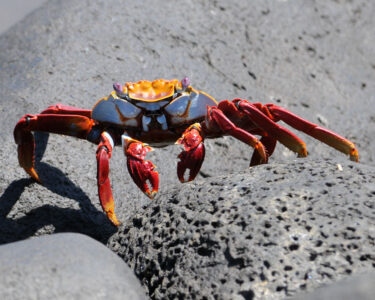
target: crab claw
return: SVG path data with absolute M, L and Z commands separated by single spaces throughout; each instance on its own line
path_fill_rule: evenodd
M 185 150 L 180 153 L 178 157 L 180 160 L 177 166 L 177 173 L 179 180 L 183 183 L 187 181 L 191 181 L 195 178 L 199 171 L 202 165 L 204 158 L 205 154 L 205 150 L 202 137 L 200 132 L 201 130 L 200 125 L 197 123 L 189 127 L 183 134 L 181 138 L 177 140 L 176 144 L 180 144 L 184 146 Z M 190 171 L 188 179 L 189 180 L 185 180 L 185 173 L 188 168 Z
M 127 164 L 128 170 L 133 180 L 140 189 L 151 199 L 155 196 L 158 191 L 159 183 L 159 179 L 158 172 L 153 170 L 157 167 L 150 161 L 145 161 L 144 159 L 147 153 L 153 150 L 152 148 L 141 142 L 132 140 L 125 144 L 125 153 L 127 157 Z M 152 188 L 151 191 L 148 182 Z

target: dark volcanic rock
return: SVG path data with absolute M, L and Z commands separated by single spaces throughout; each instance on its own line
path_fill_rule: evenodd
M 118 218 L 125 224 L 111 242 L 111 247 L 131 264 L 153 297 L 172 295 L 235 297 L 250 299 L 254 296 L 281 297 L 302 289 L 312 289 L 322 282 L 333 281 L 373 267 L 373 169 L 365 166 L 375 163 L 375 109 L 375 35 L 374 0 L 342 1 L 325 0 L 309 1 L 282 1 L 244 0 L 192 1 L 52 0 L 0 37 L 0 112 L 1 116 L 0 187 L 0 244 L 51 233 L 71 231 L 87 234 L 105 244 L 116 230 L 102 212 L 97 195 L 95 145 L 66 136 L 37 134 L 36 166 L 44 185 L 35 184 L 19 166 L 12 131 L 19 118 L 26 113 L 36 114 L 53 104 L 59 103 L 89 109 L 101 98 L 108 95 L 116 82 L 190 77 L 193 86 L 210 94 L 219 100 L 239 97 L 255 102 L 276 103 L 313 122 L 326 127 L 352 140 L 358 147 L 362 164 L 354 166 L 345 161 L 343 173 L 335 165 L 344 155 L 301 133 L 295 133 L 306 142 L 310 157 L 294 163 L 295 154 L 279 144 L 270 160 L 271 165 L 252 169 L 249 173 L 235 173 L 247 170 L 251 149 L 230 137 L 206 141 L 206 158 L 196 183 L 180 186 L 176 176 L 175 168 L 179 147 L 158 149 L 147 156 L 159 167 L 161 191 L 153 203 L 139 191 L 127 173 L 123 151 L 115 148 L 111 161 L 111 180 Z M 331 163 L 313 160 L 333 158 Z M 286 161 L 292 163 L 275 165 Z
M 273 164 L 252 168 L 247 172 L 214 177 L 173 188 L 134 216 L 110 241 L 109 246 L 128 262 L 154 299 L 180 297 L 193 300 L 197 295 L 211 299 L 257 298 L 279 299 L 302 290 L 310 290 L 324 283 L 332 282 L 359 272 L 370 270 L 375 267 L 375 169 L 347 162 L 340 164 L 329 161 L 317 161 L 299 160 L 285 164 Z
M 0 299 L 127 299 L 131 300 L 146 299 L 144 292 L 134 274 L 124 262 L 100 243 L 84 235 L 66 233 L 36 238 L 0 246 Z
M 306 2 L 292 1 L 246 1 L 242 0 L 202 2 L 155 1 L 147 0 L 142 2 L 113 0 L 103 1 L 52 0 L 0 37 L 0 101 L 2 150 L 0 154 L 1 167 L 0 198 L 0 244 L 38 235 L 66 231 L 85 233 L 105 243 L 113 232 L 113 228 L 103 214 L 97 197 L 95 152 L 96 146 L 84 141 L 64 136 L 54 135 L 37 139 L 37 166 L 43 185 L 33 183 L 19 166 L 12 131 L 19 118 L 26 113 L 36 114 L 53 104 L 59 103 L 84 108 L 92 108 L 97 100 L 111 93 L 113 82 L 137 81 L 143 79 L 190 77 L 193 86 L 210 94 L 219 100 L 239 97 L 253 101 L 276 103 L 311 121 L 327 127 L 353 140 L 358 146 L 361 159 L 365 164 L 373 164 L 375 143 L 374 115 L 375 75 L 374 30 L 373 1 L 336 2 L 323 0 Z M 199 178 L 230 173 L 246 169 L 251 152 L 247 146 L 229 137 L 207 142 L 207 154 Z M 149 201 L 137 188 L 127 173 L 123 151 L 115 149 L 111 161 L 111 179 L 118 218 L 124 222 Z M 168 147 L 148 154 L 148 158 L 157 165 L 161 180 L 160 193 L 167 191 L 169 185 L 178 184 L 175 168 L 180 148 Z M 297 133 L 307 144 L 309 153 L 314 158 L 343 156 L 325 145 L 302 134 Z M 279 145 L 270 161 L 289 161 L 294 157 L 294 153 Z

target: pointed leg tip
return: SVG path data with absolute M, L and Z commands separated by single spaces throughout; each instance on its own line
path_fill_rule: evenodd
M 268 155 L 266 149 L 263 144 L 259 141 L 258 141 L 254 147 L 257 152 L 258 152 L 260 157 L 261 157 L 260 162 L 260 164 L 263 164 L 268 162 Z
M 30 176 L 32 178 L 37 182 L 41 184 L 42 183 L 35 169 L 33 168 L 29 169 L 25 169 L 25 170 Z
M 307 157 L 308 153 L 307 152 L 306 146 L 303 146 L 303 148 L 302 146 L 300 150 L 298 150 L 297 154 L 298 152 L 298 157 Z
M 116 220 L 112 220 L 114 221 L 111 221 L 114 226 L 119 227 L 122 223 Z
M 117 227 L 121 225 L 121 222 L 119 222 L 114 212 L 113 211 L 109 211 L 106 213 L 108 218 L 111 222 L 113 225 Z
M 151 191 L 146 191 L 144 192 L 146 196 L 150 198 L 151 199 L 153 199 L 156 195 L 158 191 L 159 190 L 155 190 Z
M 354 148 L 350 153 L 350 160 L 354 161 L 355 162 L 359 162 L 359 155 L 357 149 Z

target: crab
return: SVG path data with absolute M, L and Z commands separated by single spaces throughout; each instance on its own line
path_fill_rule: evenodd
M 198 91 L 191 86 L 189 78 L 185 77 L 180 81 L 175 79 L 171 80 L 158 79 L 153 81 L 128 82 L 123 85 L 115 83 L 109 96 L 101 99 L 95 104 L 92 110 L 73 107 L 60 104 L 50 106 L 39 114 L 35 115 L 27 114 L 20 119 L 14 130 L 15 141 L 18 146 L 18 159 L 20 165 L 35 181 L 42 183 L 35 169 L 35 145 L 32 131 L 39 131 L 67 135 L 86 140 L 98 145 L 96 153 L 97 165 L 97 184 L 100 203 L 109 220 L 116 226 L 120 225 L 114 211 L 114 203 L 109 176 L 109 162 L 114 146 L 121 145 L 127 160 L 127 168 L 135 184 L 152 200 L 159 189 L 159 178 L 154 164 L 145 158 L 146 154 L 154 149 L 150 147 L 163 147 L 174 143 L 182 145 L 184 149 L 178 156 L 177 175 L 181 182 L 192 181 L 197 175 L 205 157 L 204 139 L 230 135 L 254 149 L 250 162 L 250 166 L 265 164 L 274 151 L 277 141 L 302 157 L 307 157 L 306 144 L 292 132 L 276 123 L 281 120 L 292 127 L 350 156 L 351 160 L 358 162 L 358 151 L 352 142 L 331 131 L 310 122 L 281 107 L 271 104 L 252 103 L 238 98 L 231 101 L 226 100 L 219 102 L 205 92 Z M 259 140 L 255 135 L 261 136 Z

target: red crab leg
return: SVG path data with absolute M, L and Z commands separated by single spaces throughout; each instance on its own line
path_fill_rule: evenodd
M 273 153 L 275 149 L 277 141 L 276 139 L 268 135 L 264 135 L 260 140 L 260 141 L 264 146 L 266 150 L 268 157 L 270 157 Z M 253 166 L 258 165 L 262 163 L 262 158 L 257 151 L 254 151 L 254 152 L 251 159 L 250 166 Z
M 266 106 L 271 113 L 275 116 L 294 128 L 303 132 L 334 148 L 343 153 L 349 155 L 351 160 L 358 162 L 359 158 L 358 152 L 355 146 L 352 142 L 329 130 L 307 121 L 285 109 L 272 104 L 267 104 Z
M 91 118 L 91 110 L 78 108 L 61 104 L 58 104 L 50 106 L 45 110 L 40 113 L 43 114 L 55 114 L 74 115 L 79 115 L 84 116 L 88 118 Z
M 257 138 L 250 133 L 238 127 L 234 124 L 225 116 L 223 111 L 221 110 L 219 105 L 219 107 L 212 107 L 208 108 L 207 117 L 205 123 L 208 131 L 216 131 L 218 127 L 222 132 L 223 132 L 232 136 L 247 144 L 255 149 L 258 153 L 260 157 L 259 163 L 267 163 L 268 159 L 268 155 L 264 146 Z
M 299 157 L 306 157 L 307 153 L 306 146 L 304 142 L 291 132 L 285 128 L 277 124 L 270 118 L 264 113 L 257 108 L 257 106 L 245 100 L 235 99 L 233 103 L 240 111 L 246 114 L 250 117 L 252 122 L 258 127 L 265 131 L 272 137 L 279 141 L 288 148 L 293 151 L 297 153 Z
M 101 134 L 100 142 L 96 153 L 97 165 L 97 180 L 99 197 L 102 208 L 111 222 L 116 226 L 119 226 L 120 224 L 114 212 L 114 203 L 109 176 L 109 159 L 110 159 L 113 147 L 114 146 L 112 137 L 106 131 Z
M 152 199 L 156 194 L 158 190 L 159 184 L 159 179 L 158 172 L 153 170 L 157 167 L 150 161 L 146 161 L 144 160 L 147 153 L 153 150 L 153 149 L 144 143 L 133 139 L 123 133 L 122 138 L 124 152 L 127 158 L 127 164 L 128 170 L 132 178 L 135 183 L 148 197 Z M 148 183 L 151 185 L 152 189 L 151 192 Z
M 205 153 L 205 149 L 204 147 L 201 126 L 199 123 L 195 123 L 187 128 L 182 135 L 182 137 L 177 140 L 176 144 L 180 144 L 184 146 L 185 151 L 181 152 L 178 157 L 180 160 L 177 166 L 177 172 L 179 180 L 183 183 L 187 181 L 191 181 L 195 178 L 199 171 L 202 165 L 204 159 Z M 190 169 L 190 172 L 188 180 L 185 180 L 184 176 L 186 169 Z
M 26 115 L 21 118 L 15 127 L 14 132 L 14 137 L 15 141 L 18 146 L 18 157 L 19 163 L 32 178 L 39 182 L 40 180 L 38 175 L 34 168 L 35 160 L 35 144 L 33 135 L 31 131 L 40 131 L 74 136 L 80 138 L 86 138 L 93 125 L 93 120 L 83 116 L 73 115 L 64 115 L 43 114 L 39 115 Z

